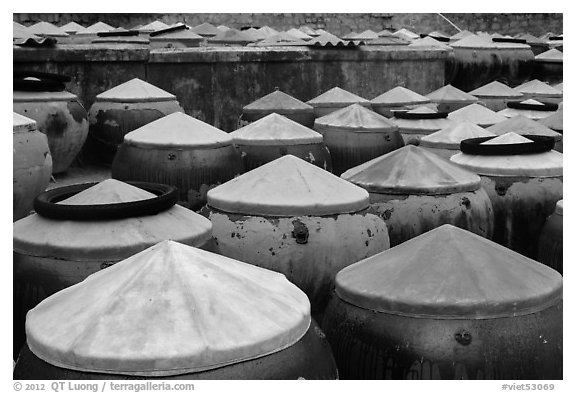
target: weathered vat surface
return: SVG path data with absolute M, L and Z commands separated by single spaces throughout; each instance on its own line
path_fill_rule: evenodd
M 557 202 L 555 211 L 552 215 L 548 217 L 545 224 L 540 237 L 538 247 L 538 261 L 556 270 L 561 274 L 563 274 L 563 199 Z

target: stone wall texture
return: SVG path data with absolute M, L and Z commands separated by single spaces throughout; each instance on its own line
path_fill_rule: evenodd
M 407 28 L 417 33 L 428 33 L 434 31 L 441 31 L 452 36 L 459 31 L 438 13 L 368 13 L 346 14 L 324 13 L 269 13 L 265 14 L 251 13 L 238 14 L 230 13 L 222 13 L 134 14 L 127 14 L 37 13 L 21 13 L 12 15 L 15 21 L 28 25 L 41 21 L 45 21 L 61 25 L 73 21 L 87 26 L 100 20 L 116 27 L 129 28 L 156 20 L 160 20 L 168 24 L 179 22 L 183 22 L 193 27 L 204 22 L 238 28 L 259 27 L 267 25 L 278 30 L 284 30 L 305 25 L 315 28 L 321 28 L 337 35 L 345 35 L 352 31 L 359 32 L 369 29 L 377 32 L 386 29 Z M 461 29 L 476 31 L 497 32 L 503 34 L 529 33 L 538 36 L 548 32 L 559 34 L 563 32 L 563 14 L 559 13 L 445 13 L 444 16 Z

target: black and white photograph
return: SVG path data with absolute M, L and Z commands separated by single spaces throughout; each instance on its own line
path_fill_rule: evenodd
M 92 11 L 95 5 L 12 5 L 13 151 L 12 244 L 12 270 L 6 273 L 6 296 L 12 296 L 12 328 L 3 334 L 13 350 L 11 375 L 6 363 L 7 392 L 154 391 L 267 391 L 271 389 L 393 391 L 568 391 L 572 350 L 562 333 L 571 331 L 570 319 L 563 319 L 563 167 L 563 32 L 571 22 L 561 4 L 540 5 L 538 13 L 518 2 L 506 8 L 467 5 L 462 13 L 440 3 L 423 7 L 380 4 L 333 6 L 326 2 L 295 7 L 261 3 L 218 7 L 185 3 L 115 7 L 107 1 Z M 423 385 L 407 380 L 443 380 Z

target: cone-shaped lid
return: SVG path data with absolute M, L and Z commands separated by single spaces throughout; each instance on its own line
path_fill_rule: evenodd
M 253 39 L 258 40 L 262 40 L 268 37 L 262 32 L 257 29 L 253 27 L 243 31 L 245 32 L 245 33 L 250 35 Z
M 186 208 L 176 205 L 171 208 L 153 215 L 105 221 L 77 221 L 48 219 L 37 214 L 33 214 L 15 222 L 13 226 L 13 248 L 15 252 L 25 255 L 63 259 L 76 262 L 85 261 L 118 261 L 155 244 L 163 240 L 170 239 L 198 247 L 204 245 L 211 237 L 212 225 L 208 219 Z M 78 205 L 131 202 L 155 197 L 153 193 L 116 180 L 108 179 L 58 203 Z
M 224 25 L 221 25 L 217 26 L 217 30 L 218 29 L 222 31 L 225 31 L 231 28 L 229 27 Z
M 551 115 L 545 118 L 538 121 L 538 123 L 547 127 L 553 130 L 559 131 L 563 131 L 563 109 L 559 109 Z
M 248 125 L 228 134 L 233 140 L 235 144 L 244 145 L 264 145 L 269 146 L 322 143 L 323 139 L 322 135 L 296 122 L 276 113 L 272 113 Z
M 450 126 L 455 125 L 454 121 L 446 117 L 429 119 L 411 118 L 403 118 L 393 117 L 392 120 L 399 128 L 400 132 L 405 133 L 415 133 L 419 134 L 424 133 L 431 133 Z M 426 106 L 421 106 L 414 109 L 407 111 L 404 116 L 414 114 L 425 114 L 440 113 L 435 110 Z
M 119 85 L 96 96 L 97 101 L 128 102 L 139 102 L 162 101 L 167 101 L 176 100 L 175 96 L 149 83 L 134 77 L 134 79 Z
M 158 20 L 156 20 L 141 27 L 137 30 L 142 31 L 152 31 L 161 30 L 169 27 L 170 26 Z
M 95 34 L 101 32 L 105 32 L 110 31 L 115 29 L 114 27 L 103 22 L 98 22 L 77 33 L 78 34 Z
M 37 36 L 25 26 L 22 25 L 16 22 L 13 22 L 13 39 L 22 38 L 20 39 L 25 39 L 30 38 L 35 39 L 40 38 Z
M 37 130 L 37 125 L 36 121 L 27 117 L 21 115 L 13 111 L 13 132 L 15 133 L 24 132 L 28 132 Z
M 343 38 L 341 39 L 350 40 L 356 39 L 356 37 L 358 34 L 357 32 L 353 31 L 349 33 L 341 37 Z
M 298 29 L 307 35 L 311 37 L 318 36 L 319 34 L 313 29 L 307 26 L 302 26 Z
M 525 94 L 546 96 L 555 97 L 562 97 L 562 92 L 541 81 L 537 79 L 535 79 L 514 88 L 514 90 L 520 93 Z M 532 100 L 528 100 L 530 104 L 540 104 L 542 103 Z
M 479 97 L 491 97 L 514 98 L 522 98 L 522 94 L 518 92 L 506 85 L 502 83 L 497 81 L 493 81 L 470 92 L 473 95 Z
M 150 37 L 150 41 L 154 41 L 172 39 L 177 40 L 175 39 L 179 39 L 194 40 L 199 41 L 205 38 L 201 36 L 188 29 L 184 29 L 186 30 L 181 30 L 171 31 Z
M 563 92 L 563 82 L 560 83 L 553 86 L 553 87 L 558 90 L 562 92 Z
M 460 153 L 456 154 L 450 158 L 451 161 L 465 168 L 481 175 L 492 176 L 557 177 L 562 176 L 563 170 L 563 155 L 555 150 L 551 150 L 543 153 L 511 155 L 476 155 Z M 528 143 L 533 141 L 511 132 L 492 139 L 483 144 L 495 144 L 504 145 L 520 143 Z
M 466 139 L 483 137 L 494 136 L 495 134 L 469 121 L 461 121 L 441 130 L 421 138 L 420 146 L 424 147 L 445 148 L 459 150 L 459 146 L 461 141 Z
M 267 37 L 254 45 L 258 46 L 304 46 L 309 44 L 307 42 L 290 34 L 286 32 L 281 32 L 271 36 L 265 36 Z
M 312 39 L 312 37 L 298 29 L 294 28 L 291 29 L 287 31 L 287 33 L 295 37 L 306 41 Z
M 332 34 L 327 31 L 323 29 L 317 29 L 315 30 L 318 36 L 325 34 Z
M 448 118 L 458 122 L 465 121 L 469 121 L 476 124 L 484 126 L 489 126 L 498 123 L 507 119 L 507 118 L 479 104 L 471 104 L 450 113 L 449 112 Z
M 489 131 L 496 135 L 502 135 L 511 132 L 515 132 L 519 134 L 530 135 L 537 135 L 552 136 L 557 139 L 561 138 L 561 134 L 554 131 L 549 128 L 542 122 L 537 122 L 520 115 L 518 115 L 496 124 L 487 128 L 487 131 Z
M 354 104 L 338 110 L 327 115 L 316 119 L 314 124 L 323 127 L 343 129 L 360 132 L 364 131 L 397 130 L 398 128 L 392 121 L 377 113 L 358 104 Z
M 279 33 L 280 32 L 268 26 L 264 26 L 258 29 L 258 30 L 263 33 L 268 37 L 274 36 L 275 35 Z
M 307 112 L 313 112 L 313 107 L 279 90 L 277 90 L 243 107 L 243 113 L 259 113 L 265 111 L 278 111 L 278 113 L 295 113 L 304 111 Z
M 307 332 L 311 322 L 309 301 L 305 294 L 286 279 L 284 275 L 202 250 L 170 241 L 164 241 L 89 277 L 82 282 L 52 295 L 28 313 L 26 323 L 27 340 L 31 350 L 40 358 L 55 366 L 82 371 L 147 376 L 166 376 L 204 371 L 261 357 L 292 346 Z
M 474 34 L 471 32 L 467 30 L 463 30 L 451 36 L 450 38 L 452 41 L 456 41 L 464 38 L 469 36 L 473 36 Z
M 432 37 L 436 37 L 448 39 L 450 38 L 447 34 L 440 31 L 433 31 L 429 33 L 428 32 L 428 36 Z
M 13 102 L 35 102 L 58 101 L 78 101 L 78 97 L 70 92 L 64 91 L 23 91 L 13 90 Z
M 205 37 L 215 36 L 221 32 L 218 28 L 209 23 L 203 23 L 197 26 L 196 26 L 191 29 L 193 32 L 202 36 Z
M 73 21 L 70 22 L 60 27 L 62 30 L 68 33 L 75 33 L 86 30 L 87 29 L 83 26 Z
M 545 44 L 545 40 L 542 40 L 542 39 L 528 33 L 524 33 L 526 34 L 519 34 L 515 37 L 517 38 L 527 40 L 525 41 L 529 44 Z
M 335 105 L 350 105 L 356 103 L 364 103 L 364 106 L 368 105 L 369 101 L 355 94 L 349 92 L 339 87 L 335 87 L 318 96 L 306 102 L 306 103 L 315 107 L 331 107 Z
M 513 108 L 509 107 L 502 110 L 497 113 L 506 117 L 510 118 L 514 117 L 518 115 L 522 115 L 530 119 L 534 120 L 538 120 L 547 117 L 557 109 L 546 108 L 545 104 L 533 99 L 528 99 L 520 103 L 534 106 L 531 108 Z
M 371 102 L 372 104 L 387 105 L 401 105 L 412 104 L 410 105 L 419 104 L 423 104 L 431 102 L 427 97 L 421 95 L 413 91 L 401 86 L 398 86 L 382 94 L 375 98 Z
M 427 36 L 427 37 L 415 40 L 407 46 L 411 47 L 436 47 L 444 49 L 453 49 L 448 45 L 443 43 L 429 36 Z
M 495 43 L 492 41 L 490 36 L 469 35 L 457 41 L 450 44 L 451 47 L 458 48 L 485 49 L 493 49 L 497 47 Z
M 200 120 L 181 112 L 175 112 L 147 124 L 135 130 L 130 132 L 124 136 L 124 143 L 141 147 L 158 148 L 215 148 L 232 144 L 232 139 L 229 134 Z
M 42 21 L 28 27 L 29 31 L 37 35 L 44 35 L 65 37 L 70 36 L 66 32 L 59 27 L 50 23 Z
M 398 30 L 392 35 L 394 35 L 401 36 L 410 38 L 411 39 L 415 39 L 419 38 L 419 35 L 407 29 L 403 28 Z
M 341 177 L 363 188 L 372 193 L 391 194 L 408 194 L 431 195 L 448 194 L 458 192 L 473 191 L 480 188 L 480 178 L 475 174 L 457 166 L 429 151 L 412 145 L 408 145 L 350 169 L 343 173 Z
M 472 103 L 478 101 L 478 98 L 455 87 L 449 84 L 445 86 L 430 93 L 426 95 L 431 101 L 436 102 L 468 102 Z
M 355 35 L 354 39 L 361 40 L 367 40 L 376 39 L 378 38 L 378 34 L 375 32 L 371 30 L 366 30 L 362 32 Z
M 535 59 L 536 61 L 555 62 L 562 62 L 563 60 L 563 52 L 560 51 L 554 48 L 551 49 L 536 56 Z
M 210 190 L 207 195 L 208 205 L 225 212 L 254 215 L 271 216 L 299 216 L 303 215 L 318 216 L 358 212 L 368 207 L 368 192 L 318 167 L 292 155 L 286 155 L 231 180 Z
M 562 276 L 551 268 L 468 231 L 446 224 L 374 256 L 344 268 L 336 277 L 336 292 L 339 297 L 349 303 L 368 310 L 409 316 L 448 319 L 480 319 L 515 316 L 535 313 L 554 305 L 562 298 Z
M 221 31 L 215 36 L 208 39 L 209 42 L 220 43 L 247 43 L 257 41 L 251 35 L 236 29 L 231 28 L 225 31 Z

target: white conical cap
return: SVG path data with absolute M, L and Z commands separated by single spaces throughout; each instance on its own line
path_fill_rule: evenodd
M 338 110 L 315 120 L 315 126 L 319 126 L 323 129 L 332 128 L 346 129 L 360 132 L 365 131 L 392 130 L 397 130 L 398 127 L 390 120 L 383 116 L 358 104 L 354 104 Z
M 530 108 L 512 108 L 508 107 L 498 112 L 497 113 L 506 117 L 511 118 L 520 115 L 522 115 L 532 120 L 538 120 L 547 117 L 554 111 L 553 109 L 547 110 L 538 110 Z M 544 109 L 545 104 L 533 99 L 527 99 L 529 100 L 522 101 L 521 104 L 524 104 L 542 107 Z
M 322 143 L 323 139 L 322 135 L 294 121 L 276 113 L 272 113 L 229 134 L 228 134 L 233 140 L 235 144 L 244 145 L 264 145 L 269 146 L 303 144 Z
M 551 115 L 545 118 L 538 121 L 538 123 L 547 127 L 553 130 L 559 131 L 563 131 L 563 109 L 559 109 Z
M 516 91 L 510 87 L 502 83 L 497 81 L 493 81 L 470 92 L 473 95 L 479 97 L 492 97 L 515 98 L 522 98 L 522 94 Z
M 425 147 L 459 149 L 460 142 L 466 139 L 493 136 L 495 136 L 495 134 L 469 121 L 461 121 L 441 130 L 425 136 L 421 138 L 420 146 Z
M 70 36 L 66 32 L 59 27 L 48 22 L 42 21 L 28 27 L 28 30 L 32 33 L 38 35 L 44 35 L 65 37 Z
M 508 133 L 504 134 L 491 139 L 480 144 L 487 145 L 496 145 L 513 144 L 530 143 L 534 143 L 533 141 L 520 135 L 513 132 Z
M 282 114 L 287 113 L 297 113 L 303 111 L 313 113 L 313 107 L 277 89 L 276 91 L 272 92 L 243 107 L 243 113 L 259 113 L 263 111 L 277 111 Z
M 449 45 L 455 48 L 485 49 L 494 49 L 498 46 L 493 42 L 492 43 L 491 37 L 487 35 L 485 36 L 477 35 L 469 35 Z
M 270 37 L 276 35 L 280 32 L 268 26 L 264 26 L 258 29 L 258 30 L 263 33 L 266 37 Z
M 156 197 L 155 195 L 142 189 L 114 179 L 108 179 L 57 203 L 67 205 L 86 205 L 105 204 L 122 203 L 148 199 Z
M 557 49 L 553 48 L 536 56 L 535 59 L 536 61 L 553 62 L 562 62 L 563 60 L 563 52 L 562 52 Z
M 155 31 L 165 29 L 169 27 L 170 26 L 158 20 L 156 20 L 141 27 L 137 30 L 142 31 Z
M 514 88 L 514 90 L 520 93 L 525 94 L 533 94 L 545 96 L 562 96 L 562 92 L 555 88 L 537 79 L 535 79 Z M 524 103 L 538 104 L 542 104 L 537 101 L 531 100 L 530 102 L 526 102 Z
M 142 147 L 185 148 L 189 147 L 208 148 L 213 148 L 230 145 L 232 144 L 232 139 L 227 133 L 200 120 L 181 112 L 175 112 L 147 124 L 135 130 L 130 132 L 124 136 L 124 143 Z
M 23 132 L 27 132 L 37 130 L 37 125 L 36 121 L 27 117 L 21 115 L 13 111 L 13 133 Z
M 562 138 L 562 135 L 552 130 L 542 123 L 527 118 L 521 115 L 518 115 L 501 122 L 487 128 L 487 130 L 497 135 L 501 135 L 510 132 L 515 132 L 519 134 L 530 135 L 540 135 L 551 136 L 558 140 Z
M 130 102 L 163 101 L 176 100 L 175 96 L 149 83 L 137 78 L 131 80 L 115 87 L 96 96 L 97 101 Z
M 50 296 L 28 313 L 26 323 L 27 341 L 32 352 L 54 366 L 81 371 L 159 377 L 204 371 L 261 357 L 290 347 L 303 337 L 311 323 L 309 300 L 304 293 L 286 279 L 285 275 L 171 241 L 164 241 L 89 277 L 82 282 Z
M 473 36 L 474 34 L 471 32 L 467 30 L 463 30 L 451 36 L 450 38 L 452 41 L 456 41 L 464 38 L 469 36 Z
M 393 35 L 402 37 L 406 37 L 410 39 L 415 39 L 419 38 L 419 35 L 405 28 L 402 28 L 393 33 Z
M 292 155 L 286 155 L 252 170 L 208 191 L 207 197 L 208 205 L 214 208 L 231 213 L 270 216 L 299 216 L 303 215 L 318 216 L 357 212 L 368 207 L 368 194 L 365 190 L 350 183 L 318 167 Z
M 366 105 L 370 103 L 368 100 L 357 95 L 347 91 L 339 87 L 333 87 L 333 88 L 306 102 L 306 103 L 315 107 L 330 107 L 335 104 L 350 105 L 357 103 Z
M 472 103 L 478 101 L 478 98 L 459 89 L 449 84 L 448 84 L 426 95 L 431 101 L 436 102 L 468 102 Z
M 412 47 L 436 47 L 444 49 L 452 49 L 450 46 L 435 39 L 429 36 L 427 36 L 427 37 L 415 40 L 407 46 Z
M 221 32 L 218 28 L 213 25 L 209 23 L 203 23 L 197 26 L 196 26 L 191 29 L 193 32 L 202 36 L 215 36 Z
M 375 32 L 371 30 L 366 30 L 362 32 L 355 35 L 353 38 L 357 40 L 367 40 L 376 39 L 378 38 L 378 34 Z
M 107 32 L 115 29 L 114 27 L 103 22 L 98 22 L 88 27 L 84 30 L 83 31 L 76 33 L 79 34 L 96 34 L 100 32 Z
M 388 104 L 399 105 L 412 104 L 410 105 L 430 103 L 430 99 L 402 86 L 397 86 L 393 88 L 371 100 L 372 104 L 384 105 Z
M 73 21 L 70 22 L 60 27 L 62 30 L 68 33 L 72 32 L 73 33 L 78 33 L 78 32 L 86 30 L 87 29 L 83 26 Z
M 311 40 L 312 38 L 311 36 L 305 33 L 298 29 L 294 28 L 293 28 L 285 32 L 297 38 L 304 40 Z
M 448 118 L 457 122 L 468 121 L 484 126 L 489 126 L 506 120 L 507 118 L 479 104 L 471 104 L 448 114 Z

